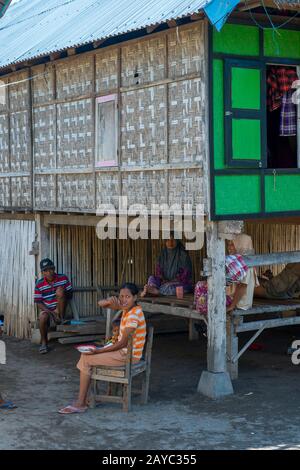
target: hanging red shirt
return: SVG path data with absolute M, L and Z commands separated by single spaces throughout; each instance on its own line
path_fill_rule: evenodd
M 269 71 L 267 79 L 268 89 L 268 106 L 270 111 L 273 111 L 281 106 L 283 94 L 290 90 L 294 81 L 298 80 L 298 76 L 294 68 L 289 68 L 282 66 L 278 67 L 272 67 Z

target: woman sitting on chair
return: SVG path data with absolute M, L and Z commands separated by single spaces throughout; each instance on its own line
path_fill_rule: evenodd
M 189 255 L 180 241 L 174 238 L 174 234 L 171 234 L 170 239 L 166 241 L 166 245 L 163 249 L 157 261 L 155 276 L 150 276 L 141 295 L 142 298 L 148 294 L 153 295 L 176 295 L 176 287 L 183 287 L 183 293 L 189 293 L 193 291 L 192 280 L 192 263 Z
M 80 385 L 78 397 L 73 404 L 59 410 L 59 413 L 64 414 L 80 413 L 87 410 L 87 396 L 91 379 L 92 368 L 99 366 L 121 366 L 125 365 L 126 360 L 128 339 L 130 334 L 133 334 L 133 348 L 132 355 L 133 363 L 137 362 L 141 359 L 145 342 L 146 334 L 146 324 L 144 315 L 142 309 L 137 303 L 138 287 L 132 283 L 124 283 L 120 290 L 119 298 L 113 297 L 98 302 L 99 307 L 109 308 L 122 311 L 118 340 L 113 344 L 104 348 L 98 349 L 92 352 L 82 353 L 77 366 L 80 371 Z

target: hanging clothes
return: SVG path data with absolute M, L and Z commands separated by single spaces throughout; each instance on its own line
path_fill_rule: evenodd
M 292 85 L 294 81 L 298 80 L 298 76 L 295 68 L 290 68 L 282 66 L 274 67 L 276 66 L 270 68 L 267 76 L 268 92 L 267 102 L 269 110 L 273 111 L 277 109 L 282 105 L 282 101 L 283 95 L 291 90 Z
M 295 90 L 291 90 L 286 93 L 284 93 L 282 99 L 282 103 L 280 117 L 280 136 L 293 136 L 297 135 L 297 109 L 295 105 L 292 100 L 292 96 Z

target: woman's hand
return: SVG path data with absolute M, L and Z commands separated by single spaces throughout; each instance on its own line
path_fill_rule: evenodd
M 121 306 L 118 298 L 114 296 L 112 296 L 112 297 L 98 301 L 98 305 L 101 307 L 106 308 L 121 308 Z
M 233 311 L 236 307 L 236 305 L 234 304 L 232 304 L 226 308 L 226 312 L 229 313 Z
M 147 293 L 148 289 L 148 285 L 146 283 L 143 288 L 143 290 L 140 295 L 141 299 L 142 298 L 146 296 L 148 292 Z

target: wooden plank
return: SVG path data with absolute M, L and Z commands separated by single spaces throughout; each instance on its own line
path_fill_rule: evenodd
M 105 333 L 105 321 L 103 318 L 103 320 L 95 322 L 91 322 L 84 325 L 58 325 L 57 327 L 57 331 L 64 332 L 71 332 L 77 334 L 82 334 Z
M 263 328 L 273 328 L 283 326 L 293 325 L 297 325 L 300 324 L 300 317 L 294 317 L 290 318 L 287 318 L 275 319 L 256 321 L 243 323 L 242 325 L 238 326 L 236 326 L 236 332 L 240 332 L 257 330 Z
M 235 317 L 254 315 L 255 314 L 272 313 L 288 311 L 300 309 L 300 304 L 283 304 L 281 305 L 265 305 L 257 306 L 247 310 L 238 310 L 238 309 L 233 311 L 232 314 Z
M 123 403 L 123 399 L 122 396 L 118 397 L 119 396 L 103 395 L 95 395 L 95 397 L 94 397 L 96 401 L 106 403 Z
M 161 313 L 169 315 L 177 316 L 190 319 L 198 320 L 200 321 L 207 317 L 205 317 L 199 314 L 196 310 L 192 310 L 189 308 L 177 307 L 173 307 L 168 305 L 152 304 L 147 303 L 142 301 L 143 302 L 139 302 L 144 312 L 159 313 Z
M 267 265 L 280 264 L 284 264 L 291 263 L 300 262 L 300 251 L 292 251 L 290 252 L 273 253 L 257 255 L 245 256 L 243 258 L 248 267 L 254 267 Z
M 84 336 L 83 334 L 82 336 L 76 335 L 78 336 L 63 337 L 59 338 L 58 341 L 59 343 L 64 344 L 69 344 L 86 342 L 100 340 L 104 340 L 104 335 L 88 335 Z
M 212 260 L 212 274 L 208 279 L 208 330 L 207 353 L 207 371 L 215 373 L 221 373 L 226 372 L 226 306 L 225 289 L 219 286 L 225 286 L 225 240 L 218 237 L 218 225 L 214 222 L 209 222 L 206 233 L 207 237 L 207 254 Z

